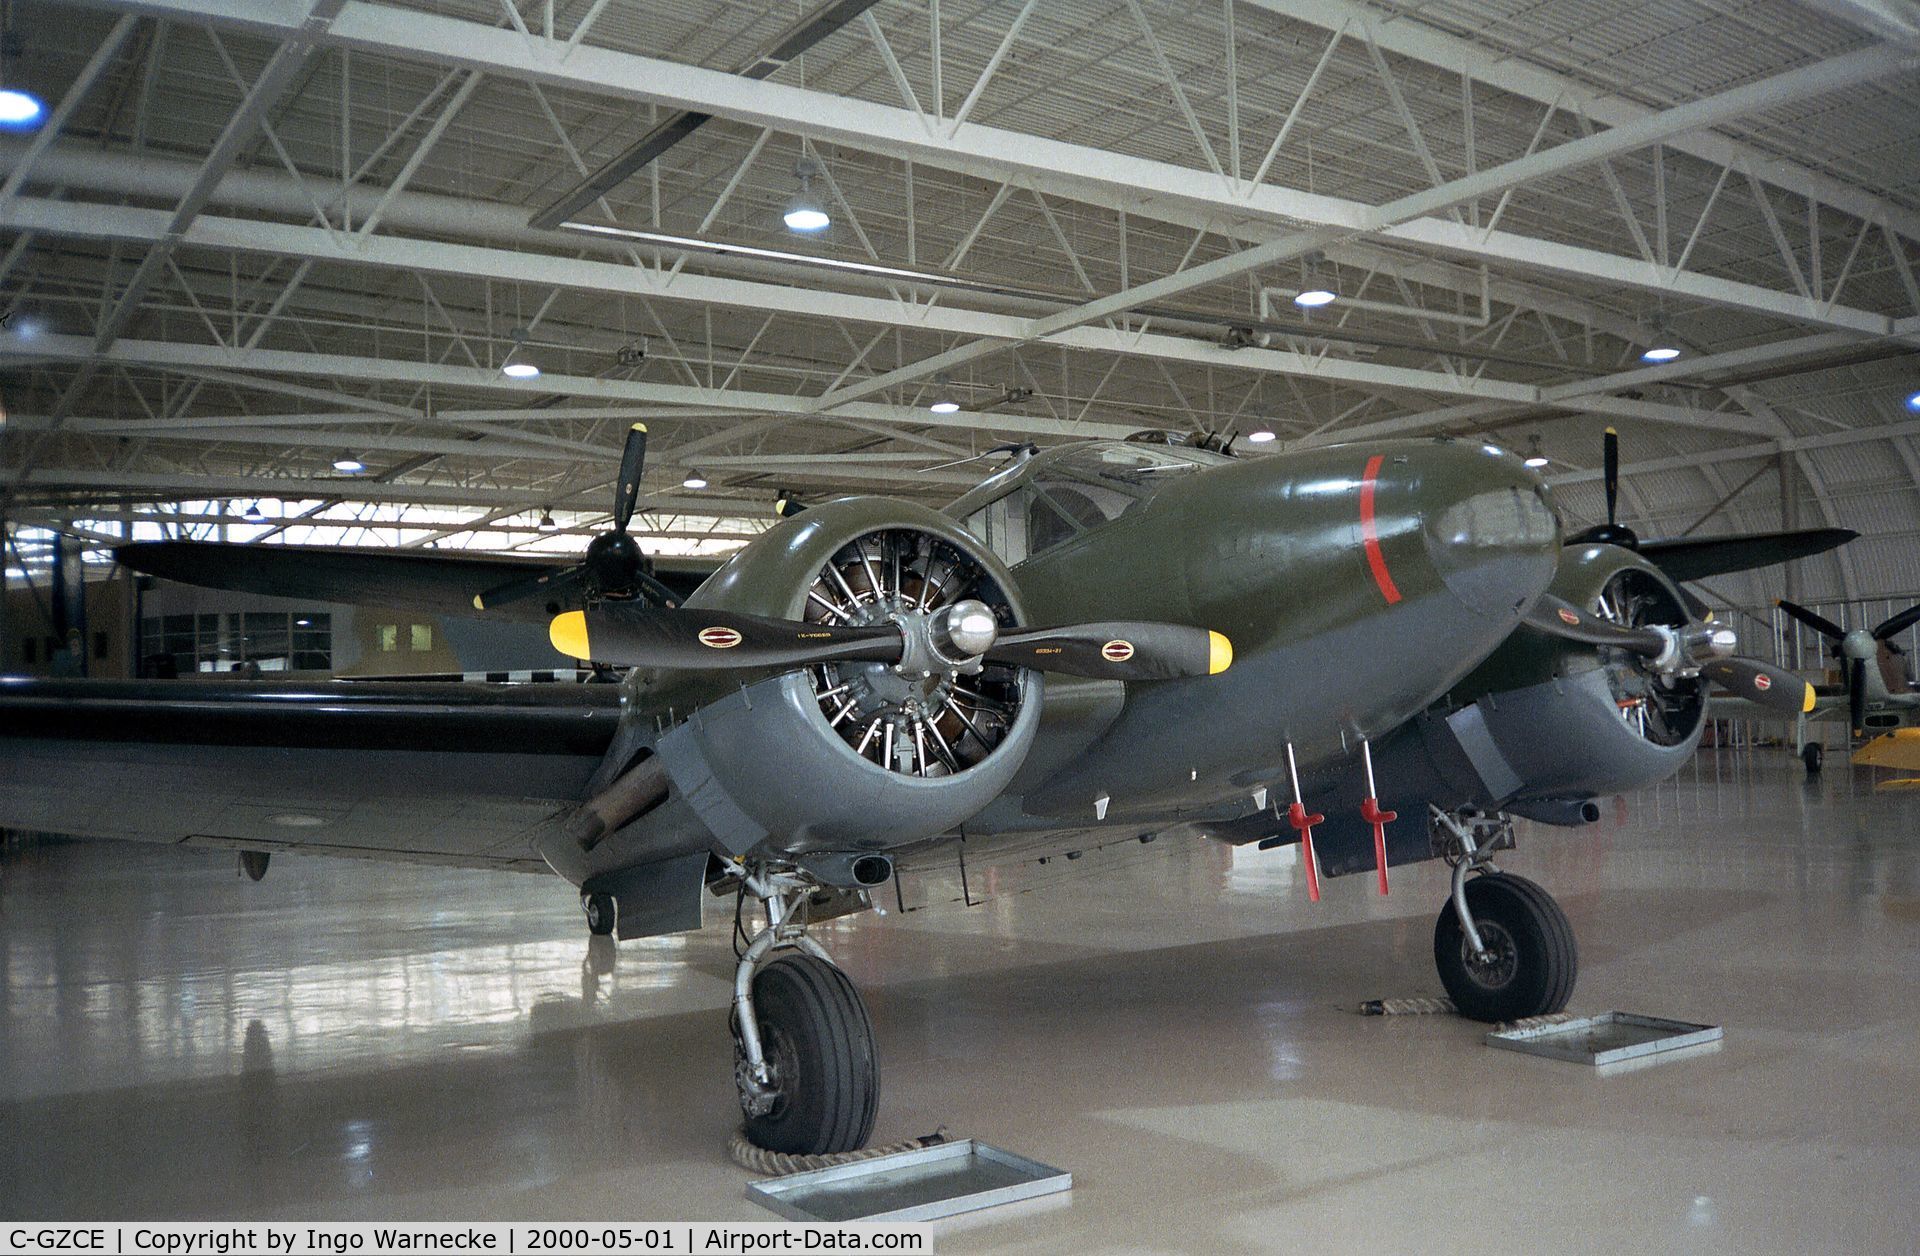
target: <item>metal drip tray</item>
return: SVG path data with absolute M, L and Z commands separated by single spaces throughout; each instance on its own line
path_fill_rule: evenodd
M 1488 1045 L 1545 1057 L 1601 1066 L 1719 1041 L 1723 1036 L 1722 1028 L 1615 1011 L 1547 1025 L 1491 1031 L 1485 1040 Z
M 746 1196 L 786 1218 L 801 1222 L 924 1221 L 1071 1189 L 1071 1174 L 969 1138 L 873 1159 L 749 1183 Z

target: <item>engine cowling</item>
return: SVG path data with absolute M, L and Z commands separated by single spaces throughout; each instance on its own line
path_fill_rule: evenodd
M 793 854 L 884 849 L 951 831 L 998 797 L 1023 762 L 1037 730 L 1041 695 L 1039 675 L 1009 666 L 950 661 L 936 653 L 902 665 L 847 661 L 767 676 L 700 706 L 697 714 L 659 739 L 656 749 L 681 796 L 727 849 L 737 854 L 758 848 Z M 1023 622 L 1017 590 L 1003 563 L 947 518 L 896 500 L 848 498 L 818 506 L 781 524 L 736 556 L 687 603 L 688 609 L 717 608 L 825 624 L 872 624 L 925 615 L 966 597 L 987 604 L 1004 631 Z
M 1693 753 L 1705 725 L 1707 683 L 1697 675 L 1661 674 L 1625 650 L 1577 644 L 1523 628 L 1466 683 L 1482 680 L 1491 691 L 1476 703 L 1491 738 L 1522 784 L 1515 796 L 1524 800 L 1578 799 L 1640 787 L 1670 775 Z M 1611 545 L 1586 545 L 1568 549 L 1551 591 L 1625 626 L 1683 626 L 1692 621 L 1680 592 L 1662 572 L 1635 554 Z

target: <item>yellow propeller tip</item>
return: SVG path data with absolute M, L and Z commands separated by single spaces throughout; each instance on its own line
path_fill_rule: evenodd
M 1810 713 L 1815 709 L 1816 695 L 1815 687 L 1808 683 L 1805 687 L 1802 709 L 1802 713 Z
M 1209 674 L 1218 674 L 1228 669 L 1233 660 L 1233 648 L 1229 639 L 1219 632 L 1209 630 Z
M 1611 435 L 1618 435 L 1617 429 L 1609 425 L 1605 430 L 1605 433 Z
M 569 611 L 556 616 L 550 623 L 550 640 L 555 649 L 564 655 L 583 660 L 591 659 L 585 616 L 582 611 Z
M 632 424 L 631 430 L 637 431 L 645 433 L 649 430 L 644 423 L 637 422 Z

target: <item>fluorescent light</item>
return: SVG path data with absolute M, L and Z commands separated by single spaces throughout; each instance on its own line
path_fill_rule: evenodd
M 807 255 L 743 245 L 718 242 L 576 221 L 566 221 L 559 225 L 564 229 L 680 248 L 759 258 L 788 263 L 829 268 L 900 279 L 952 286 L 964 282 L 953 276 L 890 267 L 871 263 Z
M 1312 308 L 1323 306 L 1331 303 L 1337 299 L 1336 294 L 1328 289 L 1320 288 L 1310 288 L 1296 294 L 1293 299 L 1295 304 L 1303 307 Z
M 695 490 L 708 488 L 709 484 L 708 479 L 696 470 L 689 470 L 685 475 L 682 482 L 682 487 Z
M 510 378 L 521 379 L 537 378 L 541 374 L 539 366 L 527 361 L 510 361 L 502 367 L 502 373 Z
M 333 460 L 332 466 L 335 471 L 344 474 L 358 474 L 365 471 L 365 464 L 360 460 L 350 455 L 343 454 Z
M 1259 444 L 1270 443 L 1276 439 L 1275 433 L 1267 429 L 1258 429 L 1248 434 L 1246 440 L 1252 444 Z
M 28 131 L 38 129 L 45 116 L 45 106 L 35 95 L 22 90 L 9 88 L 0 90 L 0 129 L 16 131 Z
M 1643 360 L 1658 363 L 1671 361 L 1679 357 L 1681 353 L 1680 349 L 1669 346 L 1656 346 L 1646 349 L 1641 356 Z
M 943 399 L 933 403 L 928 407 L 931 412 L 941 414 L 948 414 L 958 412 L 961 407 L 958 402 L 950 399 Z
M 1524 459 L 1524 465 L 1529 468 L 1537 469 L 1549 465 L 1550 460 L 1545 456 L 1541 454 L 1535 454 Z

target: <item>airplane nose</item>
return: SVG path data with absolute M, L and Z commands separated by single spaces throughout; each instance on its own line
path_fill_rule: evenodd
M 1422 533 L 1430 559 L 1447 588 L 1469 608 L 1488 615 L 1512 615 L 1522 612 L 1545 590 L 1556 572 L 1562 531 L 1543 481 L 1516 456 L 1495 446 L 1460 442 L 1432 449 L 1422 476 Z

